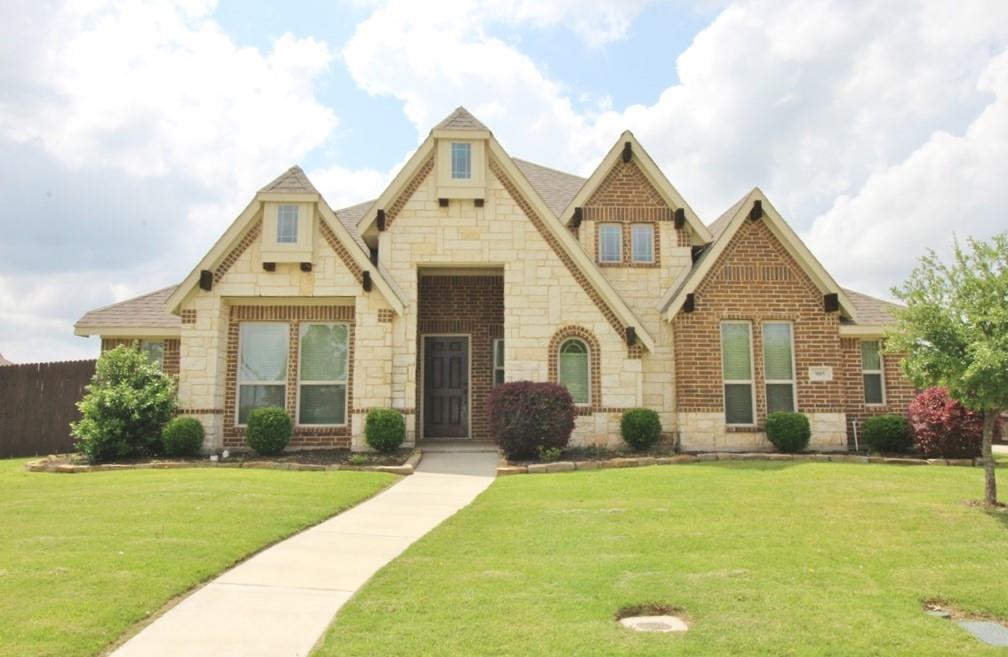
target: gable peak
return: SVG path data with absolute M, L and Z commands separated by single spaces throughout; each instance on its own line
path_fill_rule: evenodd
M 300 166 L 294 165 L 281 174 L 258 191 L 263 192 L 300 193 L 319 194 L 317 190 L 308 178 Z
M 459 106 L 455 110 L 439 123 L 435 126 L 434 130 L 483 131 L 489 132 L 488 128 L 471 114 L 465 107 Z

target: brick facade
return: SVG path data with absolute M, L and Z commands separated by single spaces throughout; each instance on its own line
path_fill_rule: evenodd
M 902 373 L 900 367 L 900 356 L 896 354 L 883 354 L 883 378 L 886 404 L 882 405 L 865 405 L 861 353 L 861 340 L 854 338 L 843 338 L 841 342 L 844 364 L 845 411 L 847 416 L 847 430 L 849 445 L 853 448 L 855 443 L 853 421 L 857 420 L 859 445 L 863 445 L 860 428 L 865 419 L 874 415 L 890 413 L 904 415 L 909 404 L 918 392 L 911 382 Z
M 178 377 L 180 368 L 180 340 L 176 338 L 118 338 L 102 337 L 101 342 L 101 349 L 102 353 L 123 345 L 139 348 L 142 341 L 146 340 L 163 342 L 164 349 L 163 353 L 162 370 L 166 373 Z
M 584 341 L 589 351 L 589 370 L 590 404 L 576 407 L 576 414 L 581 415 L 587 415 L 596 412 L 602 412 L 601 375 L 600 361 L 601 351 L 598 340 L 588 329 L 578 326 L 566 326 L 557 330 L 550 340 L 545 356 L 548 360 L 548 380 L 552 383 L 558 383 L 559 350 L 562 344 L 569 338 L 577 338 Z
M 469 336 L 471 405 L 469 409 L 470 437 L 477 440 L 488 440 L 486 398 L 493 385 L 492 343 L 494 339 L 503 338 L 504 316 L 504 293 L 503 276 L 421 276 L 419 283 L 419 303 L 417 327 L 417 371 L 422 372 L 424 335 L 464 334 Z M 416 409 L 422 409 L 423 380 L 421 375 L 417 387 Z M 422 415 L 417 413 L 417 435 L 421 435 Z

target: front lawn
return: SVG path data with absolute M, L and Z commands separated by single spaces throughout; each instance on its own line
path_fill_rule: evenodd
M 0 657 L 86 657 L 95 655 L 165 603 L 252 552 L 376 493 L 395 479 L 392 475 L 369 472 L 292 472 L 265 470 L 213 469 L 146 470 L 77 474 L 25 473 L 23 460 L 0 461 Z
M 1008 512 L 987 513 L 966 503 L 983 495 L 983 474 L 979 468 L 801 463 L 722 462 L 717 463 L 502 478 L 466 509 L 420 541 L 378 575 L 341 611 L 316 657 L 455 655 L 545 656 L 752 655 L 909 656 L 1000 655 L 1003 651 L 982 645 L 952 623 L 923 614 L 921 599 L 942 598 L 966 611 L 1008 618 Z M 624 605 L 657 601 L 683 608 L 693 625 L 686 635 L 635 634 L 616 625 L 612 615 Z M 999 477 L 1002 490 L 1008 489 L 1004 470 Z

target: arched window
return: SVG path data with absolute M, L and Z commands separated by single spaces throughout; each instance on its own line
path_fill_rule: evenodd
M 561 343 L 558 352 L 558 383 L 566 387 L 576 404 L 585 405 L 590 404 L 590 351 L 587 345 L 583 340 L 576 338 L 569 338 Z

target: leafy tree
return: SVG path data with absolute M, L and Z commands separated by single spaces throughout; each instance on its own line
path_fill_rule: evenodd
M 965 247 L 956 241 L 951 264 L 944 264 L 932 250 L 922 258 L 908 280 L 893 292 L 907 306 L 897 311 L 898 325 L 887 338 L 887 351 L 904 353 L 903 368 L 906 375 L 919 387 L 942 386 L 961 405 L 983 414 L 982 456 L 985 470 L 985 501 L 989 506 L 997 503 L 995 468 L 991 446 L 997 419 L 1008 406 L 1008 233 L 1002 233 L 987 241 L 969 238 Z
M 102 354 L 97 361 L 95 373 L 84 397 L 77 405 L 82 414 L 81 420 L 70 425 L 76 440 L 76 448 L 92 462 L 152 454 L 160 451 L 162 427 L 173 417 L 176 406 L 176 384 L 172 377 L 162 372 L 159 366 L 134 347 L 120 346 Z

